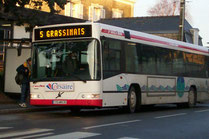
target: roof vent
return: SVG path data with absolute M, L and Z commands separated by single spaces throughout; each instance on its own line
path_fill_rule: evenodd
M 124 29 L 124 34 L 126 39 L 130 39 L 131 38 L 130 33 L 129 31 L 125 31 Z

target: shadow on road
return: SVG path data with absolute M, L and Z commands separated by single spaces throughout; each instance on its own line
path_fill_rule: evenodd
M 100 117 L 109 116 L 126 115 L 130 115 L 124 109 L 120 108 L 112 108 L 94 109 L 83 109 L 79 112 L 77 113 L 73 113 L 69 110 L 67 108 L 64 110 L 56 111 L 52 111 L 44 114 L 49 115 L 50 115 L 50 117 L 62 118 L 67 117 Z M 196 110 L 204 108 L 208 108 L 209 106 L 209 105 L 199 105 L 194 108 L 180 108 L 175 105 L 170 104 L 168 105 L 163 105 L 147 106 L 143 106 L 140 111 L 137 111 L 136 114 L 140 114 L 141 113 L 143 114 L 157 112 L 164 112 L 168 111 L 170 112 L 180 110 Z

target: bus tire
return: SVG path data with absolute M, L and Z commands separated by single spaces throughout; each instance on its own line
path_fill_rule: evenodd
M 187 106 L 190 108 L 192 108 L 196 106 L 197 101 L 197 97 L 196 90 L 195 91 L 194 87 L 191 87 L 188 93 L 188 101 Z
M 134 87 L 131 87 L 128 93 L 128 100 L 127 111 L 130 113 L 134 113 L 136 111 L 137 103 L 138 99 L 137 101 L 137 95 L 136 91 Z

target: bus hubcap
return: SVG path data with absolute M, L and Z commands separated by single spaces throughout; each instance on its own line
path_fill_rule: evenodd
M 130 108 L 133 110 L 135 110 L 136 102 L 136 95 L 134 91 L 132 91 L 130 97 Z
M 195 95 L 193 90 L 192 90 L 190 91 L 189 92 L 189 99 L 188 97 L 189 101 L 189 105 L 191 106 L 194 106 L 195 104 Z

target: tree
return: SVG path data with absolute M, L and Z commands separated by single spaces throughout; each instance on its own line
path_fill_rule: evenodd
M 59 12 L 54 8 L 56 3 L 61 9 L 64 9 L 64 5 L 66 4 L 67 0 L 0 0 L 0 8 L 2 7 L 6 8 L 3 10 L 6 12 L 10 12 L 16 9 L 18 7 L 16 6 L 23 8 L 27 5 L 32 5 L 34 9 L 38 9 L 41 10 L 41 6 L 43 5 L 43 2 L 47 3 L 48 6 L 50 10 L 50 13 L 54 13 Z
M 21 9 L 25 9 L 26 4 L 27 5 L 30 5 L 33 9 L 40 10 L 44 2 L 47 4 L 50 10 L 50 13 L 54 14 L 60 12 L 57 10 L 55 10 L 55 4 L 59 6 L 62 9 L 64 9 L 64 5 L 66 4 L 67 0 L 0 0 L 0 14 L 8 15 L 3 17 L 6 19 L 11 17 L 15 17 L 15 20 L 16 24 L 21 25 L 25 24 L 23 23 L 28 23 L 29 27 L 26 28 L 26 30 L 30 30 L 30 32 L 35 25 L 36 25 L 38 17 L 39 19 L 40 17 L 41 16 L 37 13 L 33 12 L 32 15 L 26 17 L 22 15 L 26 14 L 24 13 L 23 13 Z M 46 19 L 42 19 L 43 22 Z
M 158 3 L 157 3 L 147 11 L 148 14 L 152 16 L 172 16 L 179 15 L 180 13 L 180 0 L 159 0 Z M 189 20 L 191 20 L 191 15 L 189 13 L 188 8 L 186 8 L 185 17 Z

